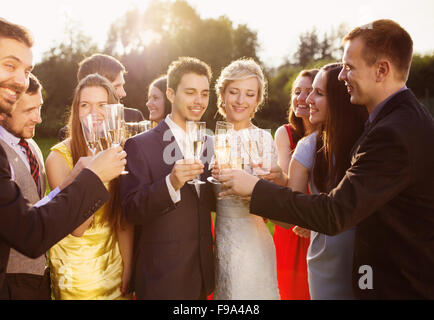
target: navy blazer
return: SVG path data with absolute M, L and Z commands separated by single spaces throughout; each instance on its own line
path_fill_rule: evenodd
M 356 225 L 353 272 L 353 289 L 357 297 L 363 299 L 405 299 L 434 298 L 434 123 L 433 118 L 426 108 L 420 104 L 410 90 L 405 90 L 391 98 L 355 144 L 350 167 L 339 185 L 328 194 L 304 195 L 262 180 L 257 183 L 252 194 L 251 213 L 294 224 L 329 235 L 334 235 Z M 369 285 L 368 274 L 372 275 L 372 289 Z
M 194 186 L 186 183 L 181 189 L 181 201 L 174 205 L 169 193 L 165 178 L 171 171 L 176 160 L 182 159 L 182 155 L 171 131 L 164 120 L 156 128 L 127 140 L 125 147 L 127 154 L 127 168 L 129 174 L 122 176 L 120 185 L 123 212 L 129 222 L 135 224 L 141 233 L 135 253 L 134 287 L 138 299 L 197 299 L 202 293 L 209 294 L 214 288 L 213 244 L 210 213 L 215 207 L 215 198 L 209 183 L 200 186 L 200 199 Z M 205 158 L 212 155 L 212 140 L 207 138 Z M 206 163 L 201 179 L 205 182 L 210 173 Z

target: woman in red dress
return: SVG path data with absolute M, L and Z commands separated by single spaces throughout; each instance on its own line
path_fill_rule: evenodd
M 276 249 L 277 271 L 278 284 L 280 295 L 282 300 L 310 300 L 307 274 L 307 270 L 306 255 L 310 240 L 309 238 L 310 230 L 305 229 L 297 226 L 287 229 L 276 224 L 273 237 Z M 289 123 L 278 128 L 275 135 L 275 140 L 278 151 L 278 158 L 279 164 L 283 171 L 287 174 L 291 155 L 297 143 L 300 139 L 314 131 L 315 129 L 309 121 L 309 106 L 306 102 L 306 99 L 312 89 L 312 83 L 314 78 L 318 71 L 317 69 L 301 71 L 293 83 L 292 88 L 288 119 Z

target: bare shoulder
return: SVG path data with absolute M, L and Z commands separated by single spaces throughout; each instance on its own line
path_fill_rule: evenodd
M 289 144 L 289 138 L 285 127 L 283 126 L 281 126 L 276 130 L 275 135 L 275 139 L 276 143 L 280 144 L 287 143 Z

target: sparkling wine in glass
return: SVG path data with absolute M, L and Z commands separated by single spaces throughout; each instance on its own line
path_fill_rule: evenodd
M 214 141 L 214 158 L 216 162 L 219 169 L 227 169 L 231 168 L 231 143 L 233 135 L 234 125 L 230 123 L 223 121 L 217 121 L 215 130 Z M 206 179 L 210 182 L 214 184 L 221 184 L 221 182 L 211 176 Z
M 250 127 L 248 131 L 247 137 L 244 138 L 243 146 L 249 157 L 251 166 L 252 166 L 253 174 L 260 177 L 269 174 L 271 169 L 271 159 L 272 155 L 270 141 L 266 137 L 265 131 L 255 127 Z
M 200 160 L 205 140 L 206 132 L 206 122 L 186 121 L 186 139 L 185 148 L 184 152 L 185 152 L 184 158 L 189 161 L 190 160 L 194 161 L 195 160 Z M 198 175 L 196 178 L 187 182 L 187 183 L 192 184 L 203 184 L 206 182 L 201 181 Z
M 97 129 L 97 135 L 99 147 L 100 150 L 105 150 L 107 149 L 111 146 L 111 142 L 109 134 L 107 127 L 107 125 L 105 121 L 99 121 Z
M 97 149 L 99 145 L 98 136 L 98 126 L 100 121 L 97 114 L 93 114 L 91 113 L 87 115 L 80 118 L 81 125 L 84 137 L 87 145 L 93 156 L 96 154 Z
M 104 106 L 105 110 L 105 121 L 107 128 L 108 132 L 108 136 L 110 140 L 111 146 L 119 146 L 124 142 L 125 129 L 124 112 L 124 108 L 122 104 L 108 104 Z M 128 174 L 128 171 L 123 170 L 121 174 Z

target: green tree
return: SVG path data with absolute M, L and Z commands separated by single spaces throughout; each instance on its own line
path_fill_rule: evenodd
M 153 1 L 145 11 L 132 10 L 114 22 L 110 30 L 105 48 L 107 54 L 118 55 L 128 70 L 125 87 L 128 94 L 124 101 L 126 105 L 138 107 L 147 115 L 147 109 L 143 108 L 146 98 L 146 91 L 149 84 L 154 78 L 166 72 L 170 62 L 181 56 L 194 56 L 208 63 L 211 67 L 214 74 L 212 87 L 222 68 L 235 59 L 242 57 L 251 57 L 259 61 L 256 52 L 258 48 L 257 35 L 245 25 L 235 26 L 225 15 L 215 19 L 204 19 L 185 1 L 179 0 L 174 2 L 160 1 Z M 216 97 L 212 93 L 210 103 L 204 118 L 212 128 L 215 121 L 216 110 Z
M 41 63 L 37 64 L 33 72 L 40 80 L 44 88 L 44 104 L 41 113 L 43 124 L 37 127 L 37 136 L 46 136 L 57 137 L 58 130 L 65 124 L 68 115 L 68 111 L 72 101 L 73 91 L 77 83 L 76 76 L 79 62 L 85 57 L 97 51 L 97 46 L 74 23 L 70 22 L 66 31 L 64 40 L 60 43 L 55 45 L 47 52 L 44 55 Z
M 431 112 L 434 116 L 434 54 L 429 55 L 425 55 L 415 54 L 413 58 L 407 85 L 422 102 Z

